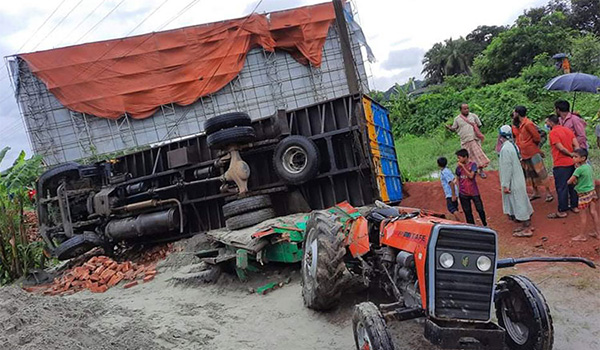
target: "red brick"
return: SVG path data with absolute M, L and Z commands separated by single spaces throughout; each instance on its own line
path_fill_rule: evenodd
M 92 273 L 100 275 L 107 269 L 103 266 L 99 266 L 100 267 L 96 268 L 96 270 Z
M 154 275 L 151 275 L 144 277 L 143 280 L 144 283 L 148 282 L 154 279 L 155 276 Z
M 123 280 L 124 276 L 121 272 L 118 272 L 114 275 L 113 275 L 111 279 L 107 282 L 108 287 L 112 287 L 116 285 L 122 280 Z
M 117 270 L 117 269 L 119 265 L 117 262 L 114 261 L 107 267 L 112 270 Z
M 109 279 L 117 272 L 111 269 L 107 269 L 100 275 L 100 279 L 102 280 Z
M 133 281 L 131 282 L 130 282 L 124 285 L 123 288 L 126 289 L 133 287 L 137 285 L 138 285 L 138 281 Z
M 101 286 L 91 288 L 90 291 L 94 293 L 103 293 L 107 291 L 108 289 L 109 288 L 105 285 L 99 285 Z

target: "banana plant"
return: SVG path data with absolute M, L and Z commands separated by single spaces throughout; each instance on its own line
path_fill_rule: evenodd
M 22 150 L 11 167 L 0 173 L 0 218 L 0 284 L 4 284 L 20 277 L 30 269 L 37 266 L 43 248 L 39 242 L 28 242 L 26 234 L 26 226 L 24 212 L 25 207 L 28 202 L 27 191 L 35 186 L 35 181 L 42 170 L 42 164 L 41 157 L 37 156 L 26 159 L 26 153 Z M 6 147 L 0 151 L 0 165 L 10 148 Z

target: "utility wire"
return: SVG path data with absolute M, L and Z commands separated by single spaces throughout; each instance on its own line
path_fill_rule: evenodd
M 131 30 L 125 35 L 128 36 L 136 30 L 152 16 L 170 0 L 165 0 L 147 16 Z M 86 71 L 118 45 L 121 42 L 116 42 L 113 46 L 106 51 L 89 66 L 82 72 L 77 75 L 76 77 L 71 80 L 72 81 L 78 77 Z M 111 10 L 106 16 L 96 24 L 96 26 L 106 18 L 113 11 L 121 4 L 119 3 L 116 7 Z M 3 98 L 0 102 L 1 103 L 8 99 L 12 94 L 8 94 L 7 96 Z M 183 13 L 189 6 L 188 4 L 180 13 Z M 80 0 L 79 4 L 84 0 Z M 193 0 L 197 2 L 200 0 Z M 73 8 L 69 13 L 73 11 Z M 8 78 L 8 72 L 6 76 Z M 107 1 L 105 0 L 102 2 Z M 6 62 L 5 65 L 6 67 Z
M 16 52 L 20 52 L 39 31 L 48 21 L 57 11 L 64 3 L 67 0 L 62 0 L 62 1 L 43 22 L 34 32 L 22 45 Z M 8 78 L 8 73 L 2 77 L 1 79 L 0 77 L 0 81 L 2 81 L 7 78 Z M 5 62 L 2 69 L 6 68 L 7 66 L 7 62 Z
M 67 14 L 52 28 L 50 32 L 45 35 L 33 48 L 31 51 L 33 51 L 50 35 L 66 20 L 69 16 L 83 1 L 84 0 L 79 0 L 79 2 L 69 10 Z
M 223 58 L 211 76 L 206 82 L 205 86 L 207 86 L 214 77 L 227 57 L 228 57 L 231 50 L 233 48 L 234 40 L 232 40 L 227 51 L 227 53 Z M 242 29 L 248 20 L 250 19 L 251 15 L 255 13 L 258 7 L 259 7 L 263 0 L 259 0 L 250 14 L 246 18 L 239 27 L 235 33 L 235 37 L 237 37 Z M 180 124 L 186 116 L 188 114 L 183 114 L 175 123 L 171 128 L 171 131 Z M 161 142 L 166 140 L 170 133 L 170 131 L 168 131 L 164 138 L 160 140 Z
M 107 0 L 102 0 L 98 5 L 81 20 L 69 33 L 68 35 L 64 37 L 62 41 L 58 44 L 59 48 L 63 43 L 65 43 L 68 38 L 85 22 L 86 22 L 88 18 L 94 14 L 100 6 L 104 4 Z
M 97 28 L 101 23 L 115 11 L 125 0 L 122 0 L 112 9 L 99 21 L 86 32 L 75 42 L 78 43 L 86 36 L 91 32 Z
M 149 35 L 137 45 L 133 48 L 122 55 L 114 59 L 114 62 L 106 67 L 94 75 L 98 76 L 105 71 L 110 68 L 115 64 L 117 60 L 126 56 L 130 53 L 138 48 L 146 42 L 156 34 L 156 32 L 154 32 Z M 68 82 L 64 85 L 68 85 L 74 81 L 79 77 L 86 72 L 91 68 L 102 58 L 111 50 L 118 45 L 121 41 L 117 41 L 113 47 L 108 50 L 102 55 L 89 64 L 88 67 L 78 74 Z M 193 0 L 168 21 L 159 27 L 158 32 L 163 28 L 199 2 L 201 0 Z M 160 5 L 161 7 L 164 3 Z

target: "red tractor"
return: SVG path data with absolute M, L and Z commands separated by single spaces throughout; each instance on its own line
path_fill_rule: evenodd
M 307 223 L 302 266 L 303 287 L 302 292 L 305 305 L 311 309 L 324 310 L 334 307 L 351 282 L 380 288 L 393 302 L 377 306 L 371 302 L 364 302 L 356 306 L 353 317 L 353 328 L 356 345 L 358 350 L 386 350 L 395 349 L 386 325 L 386 320 L 405 320 L 425 317 L 425 336 L 431 343 L 446 349 L 504 349 L 505 345 L 514 350 L 550 350 L 553 345 L 553 326 L 549 308 L 541 292 L 528 277 L 517 275 L 504 276 L 497 281 L 497 270 L 525 262 L 542 261 L 582 262 L 593 268 L 595 263 L 583 258 L 546 258 L 498 259 L 497 233 L 491 229 L 446 220 L 443 215 L 410 208 L 374 208 L 364 215 L 345 202 L 325 211 L 312 213 Z M 498 324 L 492 323 L 492 313 L 495 308 Z

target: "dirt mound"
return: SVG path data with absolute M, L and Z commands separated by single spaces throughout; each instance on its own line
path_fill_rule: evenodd
M 83 302 L 66 298 L 50 298 L 29 294 L 16 287 L 0 288 L 0 349 L 18 349 L 22 350 L 35 349 L 55 350 L 64 349 L 88 349 L 92 350 L 111 349 L 117 350 L 134 349 L 162 349 L 162 347 L 150 340 L 153 334 L 149 333 L 142 324 L 124 324 L 123 327 L 106 330 L 95 329 L 89 324 L 102 319 L 107 315 L 117 313 L 128 314 L 129 310 L 118 310 L 114 307 L 108 308 L 99 301 Z
M 478 178 L 477 181 L 481 194 L 489 226 L 498 232 L 501 249 L 500 253 L 501 257 L 512 257 L 552 255 L 565 256 L 577 255 L 596 260 L 600 259 L 600 241 L 591 239 L 587 242 L 572 242 L 571 238 L 582 232 L 579 214 L 570 213 L 566 219 L 547 219 L 546 215 L 557 210 L 557 201 L 554 189 L 552 187 L 555 197 L 554 201 L 546 203 L 543 198 L 532 201 L 534 212 L 532 219 L 532 224 L 535 229 L 533 238 L 516 238 L 512 236 L 512 231 L 516 226 L 503 214 L 502 199 L 498 172 L 489 170 L 487 179 Z M 405 187 L 410 196 L 402 202 L 403 206 L 415 207 L 427 209 L 445 213 L 447 210 L 443 192 L 439 180 L 430 182 L 405 183 Z M 592 228 L 591 217 L 588 221 L 588 231 Z M 474 216 L 478 222 L 477 214 L 474 210 Z M 464 219 L 464 214 L 460 214 Z

